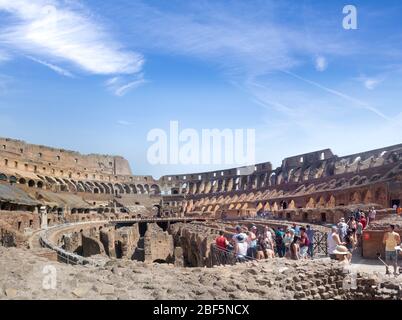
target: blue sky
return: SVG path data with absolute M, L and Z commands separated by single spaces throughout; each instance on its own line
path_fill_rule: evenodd
M 207 129 L 252 128 L 256 130 L 256 162 L 271 161 L 276 167 L 284 157 L 330 147 L 334 153 L 341 155 L 402 143 L 402 2 L 394 0 L 378 1 L 255 1 L 210 1 L 64 0 L 0 0 L 0 136 L 22 139 L 34 143 L 66 148 L 86 153 L 103 153 L 123 155 L 130 161 L 134 174 L 151 174 L 157 177 L 164 174 L 194 172 L 219 169 L 226 166 L 186 165 L 150 165 L 146 156 L 150 143 L 146 139 L 148 132 L 154 128 L 168 129 L 170 120 L 178 120 L 181 128 Z M 351 3 L 357 8 L 358 30 L 343 30 L 343 6 Z

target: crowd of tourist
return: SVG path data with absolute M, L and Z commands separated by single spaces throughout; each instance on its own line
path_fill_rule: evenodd
M 249 229 L 245 226 L 236 226 L 235 230 L 236 232 L 230 240 L 226 238 L 222 230 L 216 240 L 216 246 L 223 251 L 233 253 L 236 257 L 237 261 L 242 262 L 255 259 L 259 260 L 273 258 L 277 256 L 297 260 L 302 259 L 313 258 L 314 232 L 310 226 L 302 227 L 295 225 L 286 229 L 279 226 L 276 230 L 267 226 L 260 230 L 254 225 Z
M 354 211 L 346 222 L 344 218 L 340 219 L 337 225 L 332 226 L 331 230 L 328 235 L 327 240 L 328 252 L 331 259 L 335 259 L 345 263 L 350 263 L 353 251 L 362 245 L 362 240 L 363 230 L 366 229 L 370 222 L 376 221 L 376 211 L 374 207 L 369 210 L 367 215 L 362 211 L 358 209 Z
M 314 257 L 314 236 L 315 232 L 309 224 L 305 227 L 294 224 L 286 228 L 282 227 L 272 228 L 265 226 L 262 230 L 253 225 L 249 230 L 246 226 L 236 226 L 234 235 L 228 240 L 225 236 L 225 232 L 221 231 L 216 241 L 216 246 L 223 251 L 231 254 L 235 256 L 238 262 L 244 262 L 248 260 L 258 260 L 279 257 L 297 260 L 302 259 L 310 259 Z M 358 209 L 353 212 L 347 220 L 341 218 L 337 224 L 332 226 L 330 231 L 327 236 L 327 246 L 329 257 L 334 260 L 338 260 L 341 264 L 350 264 L 352 259 L 352 255 L 355 250 L 362 246 L 362 241 L 363 231 L 372 223 L 376 220 L 376 209 L 373 207 L 366 212 Z M 398 250 L 394 250 L 401 242 L 400 236 L 395 230 L 395 226 L 391 225 L 389 231 L 384 235 L 383 242 L 385 246 L 385 254 L 386 261 L 393 265 L 396 274 Z

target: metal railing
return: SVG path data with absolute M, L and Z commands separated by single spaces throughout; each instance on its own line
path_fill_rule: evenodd
M 239 259 L 236 254 L 233 250 L 224 249 L 219 247 L 215 244 L 211 244 L 212 262 L 213 267 L 215 265 L 233 265 L 237 263 L 238 262 L 244 262 L 257 260 L 255 258 L 248 256 L 243 256 L 242 255 L 243 259 Z

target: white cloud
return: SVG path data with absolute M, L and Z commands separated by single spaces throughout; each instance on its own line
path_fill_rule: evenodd
M 328 66 L 328 64 L 326 58 L 322 56 L 317 56 L 315 60 L 315 66 L 316 70 L 322 72 L 326 70 Z
M 135 89 L 139 87 L 147 82 L 144 78 L 144 76 L 141 72 L 141 74 L 136 75 L 134 79 L 128 79 L 128 77 L 114 77 L 110 79 L 105 82 L 105 85 L 108 89 L 110 91 L 115 95 L 119 97 L 121 97 L 128 93 L 130 91 Z
M 333 34 L 330 38 L 324 30 L 319 30 L 308 33 L 291 24 L 280 23 L 274 16 L 279 15 L 277 10 L 279 5 L 273 1 L 265 1 L 260 12 L 256 12 L 255 6 L 244 3 L 239 3 L 224 7 L 212 1 L 207 3 L 203 2 L 199 5 L 189 4 L 189 11 L 184 14 L 161 10 L 138 1 L 130 4 L 130 10 L 137 14 L 129 26 L 130 30 L 129 34 L 140 46 L 177 55 L 185 55 L 211 61 L 223 67 L 225 72 L 235 75 L 260 75 L 281 69 L 289 69 L 299 65 L 320 51 L 322 55 L 338 54 L 343 56 L 354 52 L 355 45 L 351 44 L 347 40 L 339 41 L 339 34 Z M 344 51 L 345 46 L 349 48 L 348 52 Z
M 125 126 L 131 126 L 132 124 L 131 122 L 124 120 L 119 120 L 116 122 L 120 125 Z
M 122 49 L 121 45 L 112 39 L 101 23 L 97 22 L 94 17 L 85 11 L 82 6 L 73 8 L 73 3 L 56 0 L 0 0 L 0 11 L 5 11 L 12 15 L 13 19 L 11 23 L 0 32 L 0 41 L 7 46 L 20 51 L 25 54 L 43 57 L 47 60 L 67 61 L 92 74 L 132 74 L 140 71 L 144 62 L 143 55 Z
M 73 78 L 75 76 L 70 72 L 60 67 L 47 62 L 41 60 L 33 57 L 28 56 L 29 60 L 30 59 L 49 68 L 59 74 L 64 76 Z
M 363 75 L 356 79 L 359 81 L 369 90 L 373 90 L 380 84 L 384 81 L 384 78 L 382 77 L 367 77 Z

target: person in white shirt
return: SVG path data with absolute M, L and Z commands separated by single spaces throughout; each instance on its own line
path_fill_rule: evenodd
M 372 222 L 373 221 L 375 221 L 376 215 L 376 211 L 374 207 L 373 206 L 369 212 L 369 219 L 368 224 Z
M 247 235 L 245 234 L 240 226 L 236 226 L 236 233 L 232 238 L 233 243 L 238 243 L 238 235 L 242 235 L 243 237 L 243 238 L 247 239 Z
M 332 260 L 336 260 L 337 258 L 335 253 L 333 252 L 336 250 L 337 246 L 344 245 L 344 244 L 341 240 L 339 235 L 338 228 L 335 226 L 333 226 L 330 233 L 328 233 L 327 242 L 328 249 L 328 253 L 330 257 Z
M 244 238 L 243 234 L 238 234 L 237 236 L 236 234 L 237 242 L 235 248 L 236 257 L 239 262 L 245 262 L 247 259 L 248 244 L 246 240 L 247 240 L 247 236 L 245 237 Z

